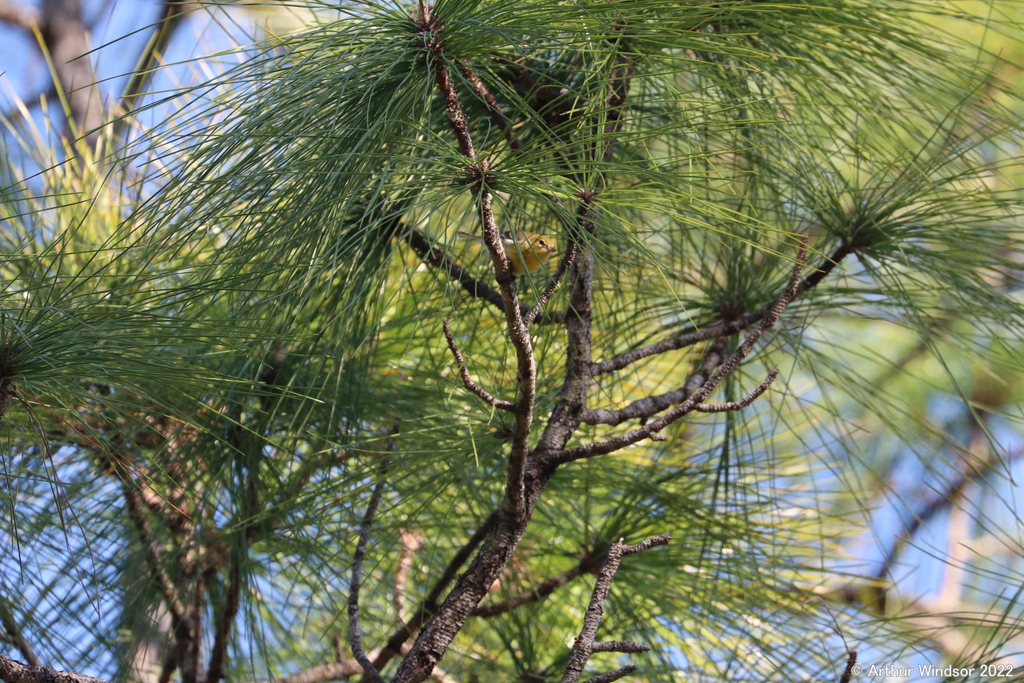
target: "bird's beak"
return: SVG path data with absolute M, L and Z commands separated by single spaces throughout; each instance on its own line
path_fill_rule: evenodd
M 553 245 L 545 247 L 546 251 L 550 253 L 554 253 L 557 252 L 557 247 Z

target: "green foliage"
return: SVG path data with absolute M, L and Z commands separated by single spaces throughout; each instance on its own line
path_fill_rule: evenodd
M 205 567 L 207 640 L 230 599 L 232 553 L 243 547 L 241 603 L 226 667 L 231 681 L 279 676 L 335 660 L 331 637 L 346 633 L 345 600 L 358 529 L 393 420 L 401 424 L 366 563 L 362 605 L 364 643 L 377 648 L 428 593 L 454 554 L 502 501 L 512 418 L 465 391 L 440 328 L 448 317 L 474 379 L 495 397 L 514 398 L 518 373 L 503 316 L 408 247 L 408 232 L 419 231 L 486 285 L 494 281 L 487 252 L 455 239 L 457 231 L 480 232 L 474 175 L 448 125 L 429 41 L 440 41 L 493 197 L 499 227 L 555 235 L 561 249 L 587 239 L 575 217 L 589 190 L 595 192 L 594 360 L 736 318 L 778 298 L 790 276 L 798 235 L 810 238 L 810 277 L 826 274 L 788 308 L 780 325 L 711 399 L 738 401 L 778 365 L 783 372 L 770 392 L 743 411 L 686 417 L 657 441 L 563 467 L 545 490 L 526 534 L 487 603 L 508 599 L 625 540 L 671 533 L 673 545 L 622 562 L 599 639 L 643 641 L 638 681 L 836 679 L 846 661 L 827 604 L 848 641 L 882 663 L 920 646 L 930 634 L 901 619 L 897 596 L 880 612 L 869 593 L 883 582 L 850 558 L 875 506 L 907 492 L 891 480 L 909 459 L 940 496 L 964 470 L 1001 505 L 971 507 L 978 532 L 1016 549 L 998 572 L 984 557 L 965 560 L 972 603 L 1000 615 L 979 625 L 946 627 L 978 647 L 940 653 L 951 660 L 1004 656 L 1021 609 L 1005 590 L 1022 579 L 1016 535 L 1000 530 L 1020 522 L 1008 486 L 1020 440 L 1021 349 L 1019 99 L 985 54 L 958 37 L 968 27 L 1014 31 L 1000 12 L 978 21 L 943 2 L 822 0 L 804 2 L 528 1 L 442 0 L 434 34 L 420 30 L 417 5 L 322 6 L 319 24 L 245 48 L 247 59 L 178 96 L 189 104 L 104 166 L 79 144 L 79 160 L 60 165 L 25 123 L 8 122 L 45 171 L 25 179 L 5 152 L 0 210 L 5 290 L 0 296 L 0 378 L 18 387 L 3 419 L 0 534 L 13 551 L 0 561 L 0 595 L 51 666 L 131 679 L 148 634 L 169 637 L 148 551 L 125 501 L 140 494 L 162 567 L 185 586 Z M 594 582 L 586 573 L 545 599 L 493 618 L 470 618 L 441 665 L 456 680 L 559 680 Z M 650 358 L 594 380 L 587 407 L 616 407 L 682 386 L 707 349 L 704 344 Z M 561 324 L 531 327 L 538 370 L 535 434 L 541 432 L 564 380 L 567 344 Z M 412 561 L 404 618 L 393 605 L 403 531 L 425 539 Z M 584 445 L 636 428 L 634 421 L 615 426 L 583 426 L 568 446 Z M 543 291 L 553 264 L 517 283 L 528 306 Z M 504 127 L 473 85 L 472 68 L 512 124 Z M 624 63 L 631 72 L 623 106 L 608 94 Z M 570 287 L 563 282 L 544 311 L 565 310 Z M 592 666 L 612 670 L 621 656 L 604 654 Z

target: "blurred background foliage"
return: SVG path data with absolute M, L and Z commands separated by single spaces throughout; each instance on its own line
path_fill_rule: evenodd
M 842 674 L 848 644 L 865 664 L 1009 663 L 1021 669 L 1022 524 L 1018 503 L 1022 438 L 1021 177 L 1021 4 L 1012 1 L 584 2 L 441 1 L 446 58 L 471 63 L 515 125 L 514 149 L 466 80 L 458 81 L 478 152 L 493 160 L 496 209 L 501 225 L 554 235 L 563 249 L 572 236 L 578 178 L 606 174 L 597 217 L 594 338 L 596 360 L 749 311 L 776 297 L 789 277 L 797 235 L 808 235 L 816 268 L 842 257 L 840 265 L 790 306 L 777 330 L 713 398 L 736 401 L 779 365 L 780 381 L 745 411 L 694 417 L 669 429 L 669 440 L 564 467 L 546 490 L 529 529 L 485 607 L 566 575 L 549 597 L 497 616 L 471 618 L 442 663 L 451 681 L 557 681 L 593 586 L 592 570 L 612 541 L 670 533 L 673 545 L 624 562 L 613 588 L 601 637 L 645 642 L 635 680 L 829 680 Z M 440 330 L 448 316 L 475 378 L 494 395 L 512 397 L 516 373 L 500 315 L 423 261 L 401 236 L 414 229 L 488 283 L 487 255 L 454 234 L 478 230 L 472 197 L 406 5 L 155 5 L 139 1 L 76 6 L 93 51 L 82 61 L 94 78 L 74 85 L 104 106 L 75 104 L 53 59 L 56 4 L 22 7 L 29 23 L 7 16 L 1 39 L 23 46 L 2 56 L 6 80 L 0 211 L 4 288 L 0 298 L 0 393 L 9 404 L 0 424 L 0 651 L 20 660 L 126 681 L 160 682 L 172 647 L 171 618 L 153 575 L 162 568 L 182 597 L 199 593 L 206 658 L 226 613 L 234 625 L 224 672 L 231 681 L 276 678 L 343 659 L 348 573 L 373 474 L 398 418 L 392 469 L 368 556 L 363 601 L 364 641 L 374 649 L 422 602 L 452 557 L 502 500 L 508 418 L 464 391 Z M 699 345 L 596 378 L 589 408 L 615 408 L 680 387 L 706 349 Z M 573 150 L 606 142 L 606 80 L 622 54 L 634 68 L 623 129 L 607 162 L 587 166 Z M 561 385 L 566 342 L 558 324 L 535 326 L 539 419 L 544 420 Z M 584 427 L 570 446 L 628 429 L 624 424 Z M 548 282 L 543 270 L 519 282 L 530 303 Z M 229 608 L 235 576 L 243 586 L 237 615 Z M 546 309 L 565 309 L 564 287 Z

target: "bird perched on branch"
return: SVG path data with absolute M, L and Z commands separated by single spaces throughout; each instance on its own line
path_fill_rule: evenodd
M 514 239 L 511 231 L 502 232 L 501 238 L 503 247 L 511 263 L 513 272 L 518 275 L 534 272 L 544 265 L 557 250 L 554 240 L 548 236 L 520 231 L 516 231 Z M 458 237 L 478 242 L 486 245 L 484 237 L 459 231 Z

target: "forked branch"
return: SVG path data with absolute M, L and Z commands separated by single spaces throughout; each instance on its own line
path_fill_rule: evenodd
M 638 429 L 602 442 L 551 453 L 547 456 L 547 464 L 555 466 L 577 460 L 611 453 L 648 438 L 656 434 L 695 409 L 697 405 L 703 402 L 725 377 L 734 372 L 766 330 L 773 326 L 798 291 L 806 253 L 806 239 L 804 239 L 788 286 L 782 295 L 771 308 L 756 330 L 748 336 L 735 352 L 720 365 L 702 387 L 678 406 L 659 418 Z
M 623 545 L 621 541 L 614 543 L 610 549 L 605 563 L 598 576 L 580 634 L 576 639 L 560 683 L 578 683 L 591 654 L 595 652 L 638 652 L 647 650 L 644 646 L 630 641 L 622 642 L 595 643 L 595 636 L 602 617 L 613 579 L 623 556 L 644 552 L 652 547 L 667 545 L 671 539 L 666 533 L 634 545 Z M 634 671 L 636 667 L 625 667 L 619 670 L 589 680 L 614 681 Z
M 580 421 L 585 424 L 595 425 L 600 424 L 617 425 L 627 420 L 648 418 L 684 401 L 701 388 L 720 364 L 724 361 L 729 338 L 724 336 L 717 339 L 706 352 L 698 368 L 687 380 L 684 386 L 679 389 L 662 394 L 650 396 L 635 401 L 620 409 L 584 409 L 580 415 Z
M 500 572 L 523 533 L 529 518 L 526 485 L 526 470 L 536 391 L 536 365 L 529 331 L 524 322 L 510 260 L 505 252 L 492 205 L 493 197 L 489 185 L 493 171 L 486 158 L 478 160 L 469 132 L 466 117 L 451 79 L 443 42 L 438 40 L 444 27 L 430 5 L 420 5 L 419 25 L 427 58 L 446 109 L 447 117 L 462 154 L 468 162 L 466 169 L 473 178 L 472 188 L 484 238 L 501 294 L 509 338 L 515 350 L 518 389 L 513 414 L 515 418 L 508 461 L 505 490 L 494 531 L 474 562 L 420 633 L 395 676 L 396 681 L 418 683 L 426 679 Z M 488 545 L 499 545 L 498 552 L 487 553 Z

